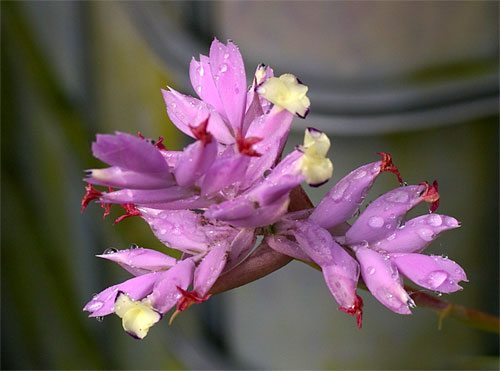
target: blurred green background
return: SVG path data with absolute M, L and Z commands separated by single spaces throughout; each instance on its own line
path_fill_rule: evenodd
M 436 314 L 417 308 L 411 317 L 397 316 L 363 292 L 366 307 L 363 331 L 358 331 L 352 318 L 338 311 L 319 273 L 296 261 L 258 282 L 217 296 L 179 316 L 171 327 L 164 321 L 153 328 L 145 340 L 137 341 L 124 334 L 117 316 L 109 317 L 99 324 L 80 310 L 93 294 L 128 277 L 119 268 L 93 257 L 110 246 L 125 248 L 131 243 L 166 251 L 140 219 L 132 218 L 112 227 L 118 208 L 103 222 L 101 208 L 92 204 L 84 215 L 80 215 L 83 169 L 102 166 L 89 152 L 96 133 L 119 130 L 154 137 L 164 135 L 169 149 L 180 149 L 188 142 L 169 122 L 159 90 L 169 85 L 189 94 L 188 64 L 192 55 L 207 54 L 211 40 L 232 38 L 241 48 L 249 76 L 261 61 L 274 67 L 276 74 L 293 72 L 309 86 L 313 110 L 307 120 L 295 122 L 288 149 L 301 142 L 303 127 L 315 126 L 328 132 L 333 142 L 331 156 L 335 165 L 334 179 L 317 191 L 307 190 L 315 203 L 343 176 L 358 165 L 377 160 L 376 151 L 390 152 L 409 184 L 438 178 L 442 197 L 439 212 L 459 218 L 463 227 L 442 237 L 429 248 L 429 252 L 448 255 L 463 266 L 470 280 L 464 290 L 445 299 L 498 315 L 499 288 L 498 13 L 498 2 L 180 2 L 1 2 L 2 234 L 1 369 L 498 369 L 498 337 L 446 319 L 442 330 L 438 330 Z M 379 177 L 370 199 L 397 185 L 390 175 Z M 411 215 L 425 212 L 424 206 Z

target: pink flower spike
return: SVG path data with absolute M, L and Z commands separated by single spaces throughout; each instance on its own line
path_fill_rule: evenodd
M 404 183 L 403 182 L 401 175 L 399 171 L 395 165 L 393 164 L 391 155 L 388 153 L 378 152 L 376 153 L 382 156 L 382 162 L 380 170 L 382 172 L 386 171 L 394 173 L 397 177 L 400 184 Z
M 456 263 L 446 257 L 440 256 L 430 256 L 419 254 L 390 254 L 391 261 L 397 266 L 399 271 L 415 283 L 425 288 L 439 292 L 449 293 L 461 290 L 463 288 L 457 284 L 461 281 L 468 281 L 464 270 Z
M 425 192 L 422 195 L 423 200 L 426 202 L 431 203 L 430 207 L 429 212 L 432 213 L 438 208 L 440 196 L 438 192 L 438 184 L 437 180 L 434 180 L 433 185 L 431 186 L 426 182 L 419 183 L 426 186 Z

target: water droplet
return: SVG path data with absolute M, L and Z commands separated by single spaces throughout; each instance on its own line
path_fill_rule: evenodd
M 408 186 L 408 183 L 404 181 L 405 182 L 400 183 L 400 186 L 404 187 Z
M 367 172 L 363 170 L 360 171 L 359 171 L 354 175 L 353 179 L 360 179 L 366 176 Z
M 437 288 L 448 278 L 448 274 L 446 272 L 442 271 L 434 271 L 429 274 L 427 281 L 428 285 L 433 289 Z
M 427 217 L 427 222 L 429 225 L 437 227 L 441 225 L 442 223 L 442 219 L 440 215 L 436 214 L 432 214 Z
M 268 169 L 264 171 L 263 176 L 265 178 L 266 178 L 271 174 L 271 170 L 269 169 Z
M 129 247 L 131 249 L 136 249 L 140 247 L 136 244 L 136 243 L 132 243 Z
M 435 292 L 436 296 L 441 297 L 443 295 L 442 292 Z
M 442 260 L 448 260 L 448 256 L 444 255 L 440 258 L 442 258 Z
M 387 237 L 388 242 L 389 241 L 391 241 L 395 239 L 396 237 L 396 233 L 394 233 L 390 235 Z
M 229 54 L 227 53 L 225 53 L 223 57 L 226 61 L 229 57 Z
M 219 68 L 219 72 L 222 73 L 226 72 L 228 68 L 227 64 L 223 63 L 224 64 L 221 64 Z
M 372 216 L 368 221 L 368 225 L 373 228 L 379 228 L 383 226 L 384 224 L 384 220 L 382 217 L 378 216 Z
M 432 241 L 434 237 L 434 234 L 432 230 L 428 228 L 422 228 L 418 230 L 417 229 L 417 233 L 422 240 L 427 241 Z
M 102 316 L 98 316 L 100 317 L 95 317 L 98 322 L 102 322 L 104 319 L 104 317 Z
M 200 66 L 197 70 L 197 71 L 202 78 L 204 75 L 204 70 L 203 66 Z
M 411 299 L 408 299 L 407 304 L 409 308 L 416 308 L 417 305 L 416 304 L 413 299 L 409 298 Z
M 341 200 L 345 191 L 348 187 L 349 186 L 349 182 L 341 182 L 334 186 L 334 187 L 330 196 L 333 200 L 337 202 Z
M 386 197 L 385 199 L 390 202 L 399 203 L 404 203 L 408 201 L 409 196 L 407 192 L 403 191 L 395 191 L 397 192 L 393 192 Z
M 365 248 L 369 246 L 368 242 L 365 240 L 364 240 L 360 242 L 360 246 L 362 247 L 366 247 Z
M 374 274 L 376 270 L 373 266 L 370 266 L 366 268 L 366 273 L 370 275 L 373 275 Z
M 165 228 L 161 228 L 163 229 L 160 229 L 160 234 L 166 234 L 167 230 Z
M 111 247 L 107 248 L 106 250 L 104 250 L 103 254 L 112 254 L 118 252 L 118 249 Z
M 105 304 L 101 301 L 95 301 L 86 308 L 88 311 L 92 312 L 96 311 L 101 308 Z

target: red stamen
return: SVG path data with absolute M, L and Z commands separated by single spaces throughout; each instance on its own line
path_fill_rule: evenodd
M 378 152 L 376 153 L 382 156 L 381 172 L 386 171 L 394 173 L 397 176 L 399 183 L 403 183 L 403 181 L 400 173 L 396 166 L 393 164 L 391 154 L 387 153 Z
M 252 137 L 243 138 L 242 135 L 241 131 L 238 131 L 236 138 L 239 153 L 245 155 L 255 157 L 259 157 L 263 155 L 255 151 L 252 147 L 255 144 L 261 141 L 264 138 Z
M 155 143 L 155 147 L 162 151 L 167 151 L 167 149 L 165 145 L 163 143 L 164 138 L 163 136 L 159 136 L 159 138 L 157 142 Z
M 136 208 L 134 204 L 130 203 L 126 203 L 128 204 L 119 204 L 125 209 L 126 213 L 118 218 L 113 222 L 113 226 L 114 225 L 120 222 L 126 218 L 134 216 L 140 216 L 141 212 Z
M 352 316 L 356 315 L 356 320 L 358 328 L 361 329 L 362 327 L 362 311 L 363 303 L 362 298 L 357 295 L 353 305 L 351 307 L 347 308 L 339 307 L 338 310 L 342 311 Z
M 207 130 L 208 123 L 209 119 L 209 117 L 208 117 L 196 127 L 194 127 L 190 125 L 189 126 L 192 132 L 196 139 L 201 141 L 204 146 L 211 142 L 212 140 L 212 136 Z
M 440 196 L 438 192 L 438 184 L 437 180 L 434 180 L 433 184 L 431 187 L 427 182 L 423 182 L 419 184 L 421 185 L 425 185 L 426 189 L 422 195 L 423 200 L 431 204 L 429 211 L 431 213 L 435 211 L 438 208 Z
M 138 137 L 144 140 L 146 138 L 140 133 L 142 132 L 138 132 L 137 135 Z
M 169 321 L 169 326 L 178 315 L 178 314 L 184 311 L 188 308 L 193 304 L 197 303 L 201 303 L 209 299 L 212 295 L 208 294 L 202 297 L 198 296 L 197 291 L 187 291 L 178 286 L 177 287 L 178 291 L 182 294 L 182 298 L 178 300 L 176 311 L 172 315 Z
M 101 202 L 101 206 L 104 210 L 103 217 L 104 220 L 110 213 L 111 204 L 109 203 Z M 108 189 L 109 192 L 112 192 L 113 190 L 111 186 L 109 186 Z
M 94 188 L 92 184 L 87 184 L 86 188 L 85 186 L 86 193 L 83 197 L 81 201 L 81 213 L 83 213 L 87 207 L 88 205 L 92 200 L 100 198 L 102 195 L 102 193 Z

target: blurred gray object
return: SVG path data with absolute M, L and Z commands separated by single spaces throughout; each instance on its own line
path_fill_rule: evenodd
M 185 62 L 202 51 L 207 54 L 207 43 L 213 34 L 222 39 L 231 38 L 239 45 L 245 59 L 248 75 L 252 74 L 256 65 L 263 62 L 272 66 L 277 74 L 292 71 L 311 87 L 309 95 L 313 103 L 310 118 L 318 128 L 332 134 L 357 135 L 388 133 L 422 129 L 459 123 L 498 112 L 498 2 L 347 2 L 230 1 L 224 2 L 143 3 L 133 2 L 126 4 L 133 19 L 150 45 L 169 67 L 180 73 L 179 87 L 185 91 L 191 91 Z M 300 129 L 307 125 L 300 120 L 293 128 Z M 179 23 L 175 19 L 189 19 L 189 22 Z M 265 54 L 266 60 L 255 59 Z

